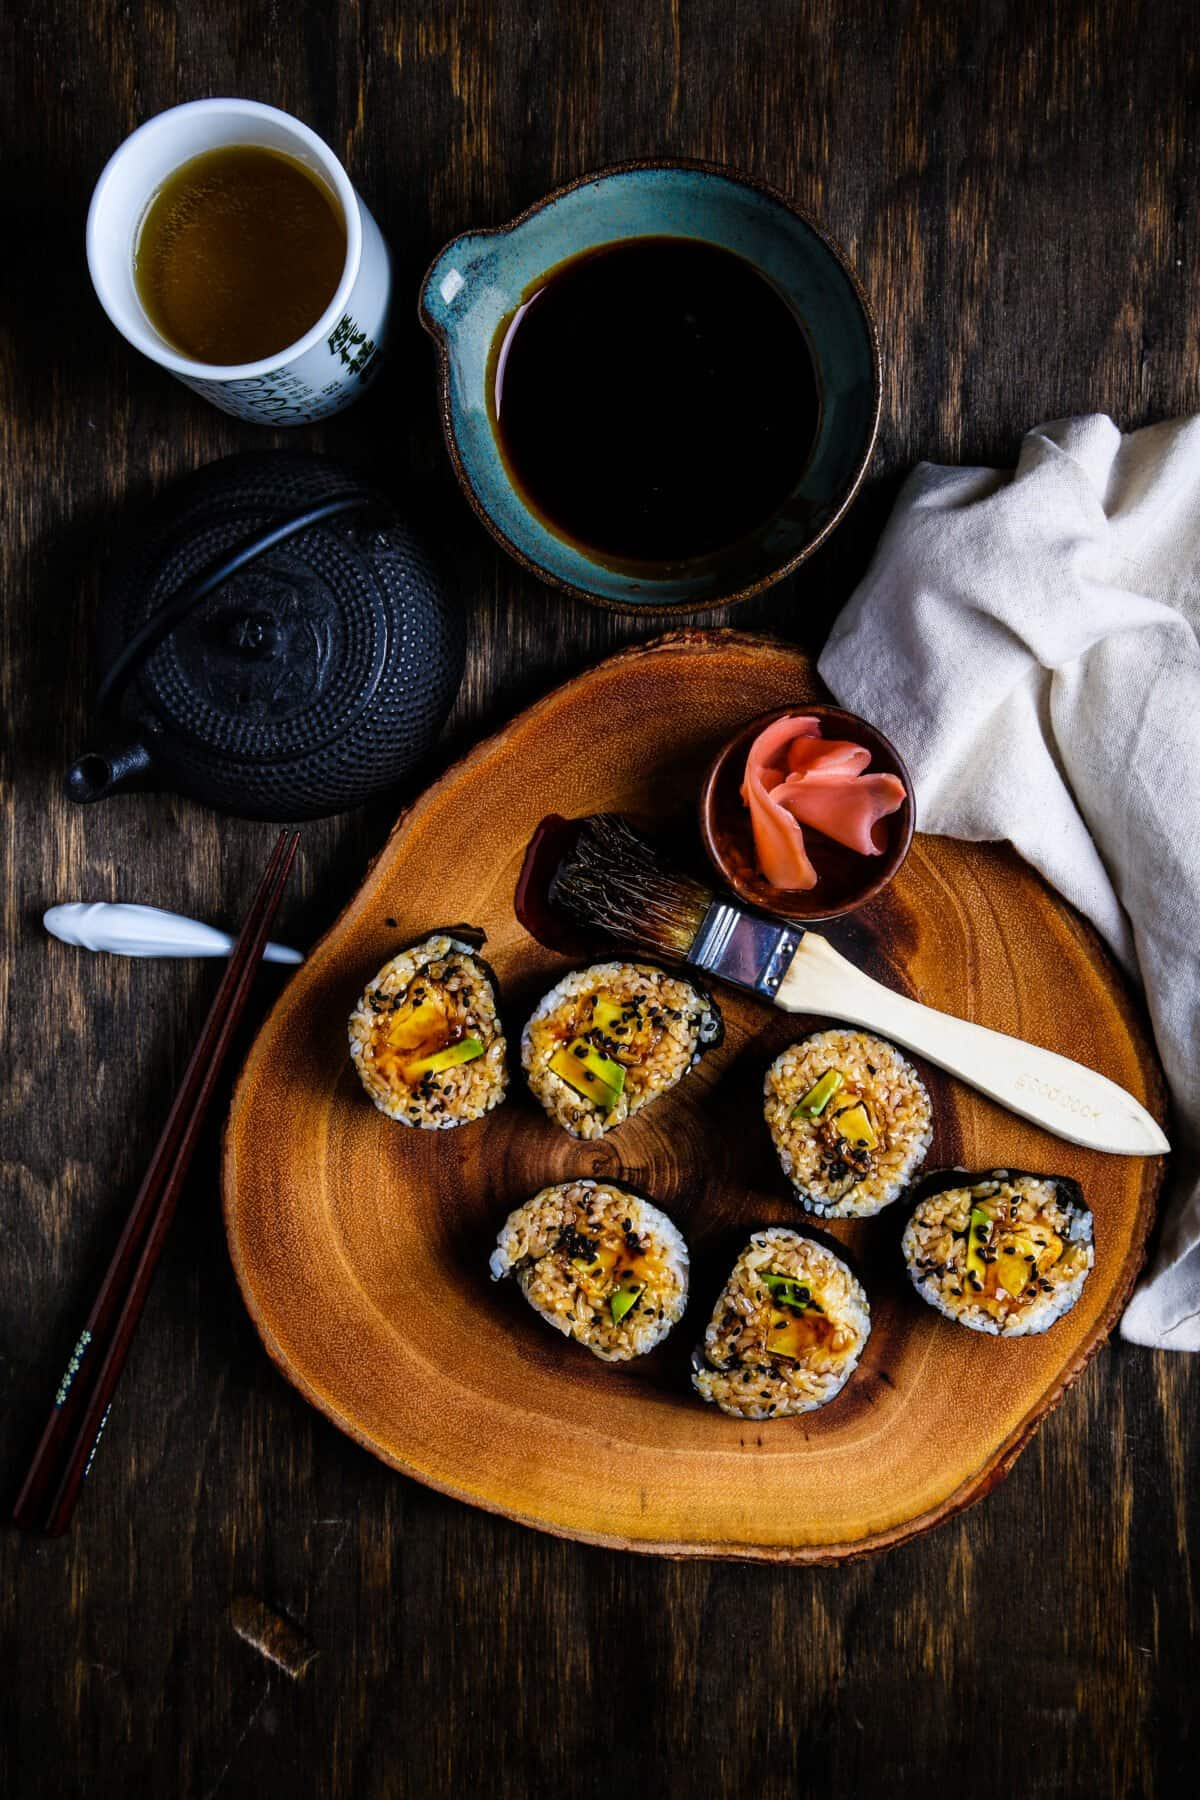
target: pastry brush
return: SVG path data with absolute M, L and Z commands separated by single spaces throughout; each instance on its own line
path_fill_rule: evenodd
M 550 902 L 581 926 L 664 957 L 686 963 L 764 998 L 784 1011 L 819 1015 L 876 1030 L 1068 1142 L 1121 1155 L 1156 1155 L 1170 1148 L 1159 1125 L 1135 1098 L 1108 1078 L 1060 1054 L 937 1010 L 899 994 L 866 975 L 817 932 L 748 911 L 672 865 L 622 815 L 597 814 L 576 823 L 578 835 L 557 868 L 549 887 Z

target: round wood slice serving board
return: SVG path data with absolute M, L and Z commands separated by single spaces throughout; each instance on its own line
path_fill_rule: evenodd
M 1096 1265 L 1076 1308 L 1042 1337 L 1003 1341 L 966 1331 L 932 1312 L 909 1288 L 898 1249 L 903 1200 L 873 1220 L 822 1227 L 851 1253 L 870 1292 L 874 1327 L 857 1375 L 827 1409 L 791 1420 L 739 1423 L 697 1400 L 686 1375 L 723 1278 L 748 1231 L 767 1223 L 807 1223 L 777 1165 L 760 1111 L 763 1071 L 782 1046 L 819 1025 L 722 988 L 726 1040 L 671 1094 L 597 1144 L 578 1143 L 555 1128 L 525 1090 L 519 1067 L 520 1028 L 536 1000 L 569 964 L 526 935 L 511 906 L 525 845 L 543 814 L 621 809 L 675 823 L 694 805 L 704 768 L 721 743 L 758 712 L 823 696 L 810 662 L 793 648 L 732 632 L 680 633 L 618 655 L 551 694 L 456 764 L 401 818 L 355 899 L 283 993 L 250 1053 L 235 1094 L 225 1145 L 224 1190 L 228 1239 L 243 1295 L 272 1358 L 310 1401 L 385 1462 L 446 1493 L 547 1530 L 617 1547 L 669 1554 L 827 1562 L 891 1545 L 935 1524 L 989 1491 L 1113 1327 L 1141 1263 L 1163 1162 L 1093 1153 L 1053 1138 L 925 1066 L 937 1126 L 927 1168 L 1013 1166 L 1076 1177 L 1096 1214 Z M 1113 1077 L 1162 1117 L 1163 1084 L 1142 1016 L 1094 934 L 1009 850 L 919 836 L 892 887 L 829 936 L 872 974 L 931 1004 L 1067 1053 Z M 486 1260 L 505 1215 L 544 1185 L 584 1174 L 622 1179 L 671 1213 L 692 1249 L 689 1311 L 663 1347 L 631 1365 L 606 1365 L 541 1323 L 511 1283 L 492 1284 Z M 488 1118 L 456 1130 L 428 1134 L 388 1121 L 365 1096 L 347 1054 L 346 1019 L 361 988 L 404 940 L 456 921 L 481 925 L 498 980 L 514 1075 L 508 1100 Z

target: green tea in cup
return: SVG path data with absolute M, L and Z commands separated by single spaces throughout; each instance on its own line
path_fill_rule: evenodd
M 325 312 L 341 281 L 347 255 L 347 227 L 338 201 L 317 173 L 281 150 L 250 144 L 221 146 L 190 158 L 165 179 L 148 205 L 136 242 L 133 270 L 137 294 L 151 323 L 168 343 L 197 362 L 219 365 L 246 365 L 273 356 L 300 340 Z

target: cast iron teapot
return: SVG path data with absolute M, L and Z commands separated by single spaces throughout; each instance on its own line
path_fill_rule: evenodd
M 203 468 L 171 488 L 106 587 L 98 623 L 99 708 L 114 721 L 114 749 L 83 754 L 66 774 L 66 793 L 79 803 L 103 799 L 126 784 L 170 786 L 222 811 L 254 818 L 292 820 L 339 812 L 398 782 L 428 752 L 454 700 L 462 676 L 465 648 L 461 609 L 449 598 L 426 550 L 391 505 L 352 468 L 326 457 L 285 450 L 236 455 Z

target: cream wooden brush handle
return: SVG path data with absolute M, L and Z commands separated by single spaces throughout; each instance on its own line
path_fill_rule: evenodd
M 816 933 L 807 932 L 778 988 L 776 1004 L 786 1011 L 813 1013 L 868 1027 L 912 1050 L 1012 1110 L 1071 1142 L 1120 1154 L 1149 1155 L 1165 1153 L 1170 1145 L 1156 1122 L 1134 1097 L 1104 1076 L 1059 1054 L 909 1000 L 865 975 Z

